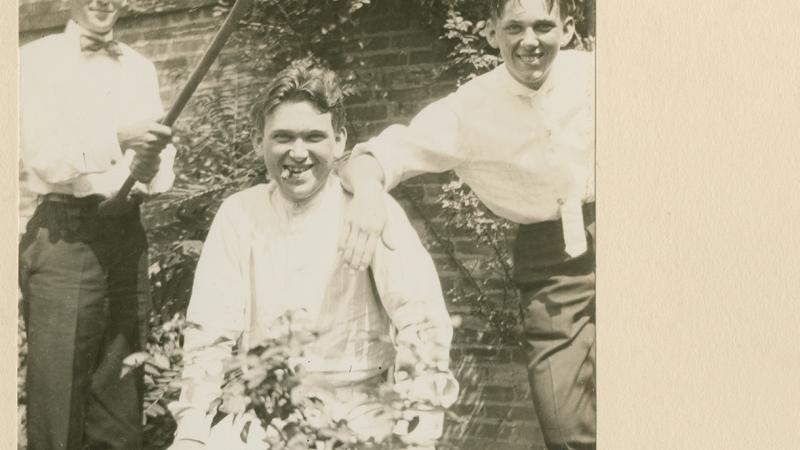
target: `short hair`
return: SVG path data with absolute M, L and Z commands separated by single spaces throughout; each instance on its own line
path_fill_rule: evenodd
M 339 130 L 346 125 L 346 117 L 343 105 L 344 95 L 337 76 L 333 71 L 318 65 L 312 61 L 304 59 L 295 62 L 277 74 L 268 87 L 265 94 L 259 97 L 251 108 L 250 117 L 254 127 L 259 133 L 263 133 L 267 116 L 280 104 L 288 102 L 308 101 L 312 104 L 322 113 L 330 112 L 332 117 L 332 125 L 334 130 Z
M 562 19 L 572 14 L 575 8 L 574 1 L 576 0 L 543 0 L 549 12 L 556 4 L 559 6 L 559 12 Z M 493 19 L 498 19 L 502 14 L 507 3 L 513 0 L 489 0 L 489 7 L 492 20 Z

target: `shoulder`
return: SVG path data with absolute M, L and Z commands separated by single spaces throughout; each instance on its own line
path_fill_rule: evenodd
M 62 33 L 58 33 L 43 37 L 25 44 L 20 47 L 20 59 L 22 63 L 29 63 L 40 62 L 60 57 L 63 53 L 66 42 Z
M 269 193 L 272 187 L 268 184 L 260 184 L 235 193 L 226 198 L 220 206 L 215 217 L 228 221 L 233 222 L 242 227 L 246 226 L 251 223 L 255 222 L 260 213 L 268 209 L 269 201 Z
M 155 73 L 156 71 L 154 64 L 146 57 L 136 50 L 124 43 L 120 42 L 119 45 L 120 49 L 127 64 L 140 68 L 141 70 Z
M 504 65 L 500 64 L 491 70 L 475 77 L 462 84 L 455 93 L 450 96 L 449 100 L 455 109 L 462 112 L 468 112 L 474 110 L 477 106 L 500 96 L 503 90 L 502 71 L 506 70 Z
M 566 50 L 559 53 L 557 67 L 559 77 L 570 84 L 580 85 L 589 84 L 593 84 L 595 73 L 595 56 L 594 52 L 581 51 L 575 50 Z

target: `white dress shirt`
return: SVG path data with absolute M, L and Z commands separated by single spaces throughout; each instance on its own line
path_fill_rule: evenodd
M 594 74 L 592 53 L 562 50 L 557 57 L 546 81 L 538 90 L 533 90 L 516 81 L 503 65 L 464 84 L 454 93 L 427 106 L 407 126 L 393 125 L 376 137 L 355 147 L 354 154 L 371 153 L 383 167 L 387 189 L 408 178 L 423 173 L 453 170 L 495 214 L 521 224 L 559 219 L 561 205 L 569 201 L 579 203 L 594 199 Z
M 163 113 L 155 67 L 140 54 L 124 44 L 118 44 L 122 53 L 116 60 L 104 52 L 85 53 L 80 50 L 80 35 L 89 33 L 71 20 L 64 32 L 45 37 L 23 46 L 20 53 L 20 110 L 21 158 L 26 175 L 27 189 L 36 194 L 63 193 L 83 197 L 94 194 L 108 196 L 119 188 L 130 173 L 130 166 L 134 153 L 130 150 L 123 153 L 117 138 L 117 128 L 144 120 L 156 120 Z M 149 193 L 162 192 L 170 188 L 174 179 L 173 164 L 175 149 L 169 144 L 162 152 L 159 172 L 148 185 L 137 184 L 137 188 Z
M 305 349 L 304 370 L 322 375 L 327 381 L 344 386 L 372 378 L 393 366 L 396 353 L 395 347 L 388 339 L 392 325 L 396 330 L 395 346 L 413 345 L 426 350 L 436 363 L 435 372 L 446 374 L 447 383 L 437 390 L 437 403 L 449 406 L 457 397 L 458 386 L 448 368 L 452 326 L 444 302 L 438 277 L 431 259 L 399 205 L 390 199 L 389 217 L 399 231 L 397 250 L 377 249 L 372 268 L 379 299 L 375 295 L 367 271 L 352 273 L 341 262 L 337 253 L 337 243 L 348 198 L 343 192 L 338 179 L 331 176 L 321 192 L 308 203 L 301 206 L 287 201 L 273 183 L 256 186 L 233 195 L 225 200 L 217 213 L 205 242 L 196 272 L 186 320 L 200 327 L 186 330 L 184 347 L 185 363 L 181 399 L 170 407 L 179 422 L 176 439 L 187 438 L 205 442 L 209 435 L 209 405 L 220 395 L 224 360 L 230 357 L 234 341 L 241 339 L 243 349 L 258 344 L 265 338 L 281 334 L 281 327 L 276 327 L 276 319 L 289 311 L 304 310 L 319 334 L 317 339 Z

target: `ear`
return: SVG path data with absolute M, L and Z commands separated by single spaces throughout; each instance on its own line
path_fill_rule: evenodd
M 263 136 L 263 132 L 253 128 L 250 134 L 252 144 L 254 152 L 259 156 L 263 156 L 264 154 L 263 145 L 262 147 L 264 137 Z
M 560 46 L 563 47 L 567 46 L 572 40 L 575 34 L 575 21 L 572 16 L 568 16 L 562 20 L 562 35 L 560 43 Z
M 497 19 L 491 18 L 487 22 L 485 34 L 487 41 L 491 47 L 496 49 L 498 48 L 498 44 L 496 36 Z
M 344 153 L 346 147 L 347 137 L 347 131 L 345 127 L 341 127 L 341 128 L 336 134 L 334 138 L 335 142 L 335 146 L 334 150 L 336 158 L 340 158 Z

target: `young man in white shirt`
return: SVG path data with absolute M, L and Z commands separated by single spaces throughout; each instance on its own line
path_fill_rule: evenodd
M 21 48 L 20 99 L 21 158 L 29 191 L 38 196 L 37 208 L 20 243 L 19 278 L 28 345 L 26 391 L 28 449 L 34 450 L 99 448 L 140 449 L 142 444 L 141 427 L 143 374 L 139 369 L 120 381 L 123 358 L 140 349 L 140 324 L 145 320 L 149 297 L 146 255 L 147 242 L 139 217 L 138 200 L 131 199 L 128 212 L 116 218 L 98 215 L 98 204 L 118 189 L 130 173 L 139 181 L 137 191 L 160 192 L 172 187 L 174 148 L 170 147 L 171 129 L 155 122 L 163 114 L 155 67 L 137 52 L 113 39 L 113 28 L 126 1 L 122 0 L 69 0 L 71 18 L 64 31 L 32 42 Z
M 253 146 L 264 159 L 271 181 L 234 194 L 223 202 L 210 228 L 196 272 L 186 320 L 200 327 L 186 330 L 184 350 L 185 362 L 181 399 L 170 407 L 179 423 L 172 450 L 196 448 L 263 448 L 263 434 L 251 427 L 247 444 L 240 441 L 241 419 L 224 421 L 211 428 L 209 407 L 221 392 L 223 361 L 231 356 L 233 343 L 239 340 L 241 352 L 276 332 L 274 322 L 285 313 L 303 310 L 320 336 L 305 349 L 304 372 L 318 375 L 335 386 L 344 407 L 344 416 L 355 432 L 368 434 L 390 425 L 378 419 L 350 415 L 366 406 L 348 406 L 361 387 L 383 382 L 398 353 L 407 355 L 413 346 L 432 358 L 433 366 L 414 375 L 413 383 L 433 395 L 425 401 L 447 408 L 455 399 L 459 388 L 448 368 L 452 328 L 433 263 L 400 207 L 388 198 L 388 219 L 396 229 L 401 248 L 395 251 L 379 248 L 371 265 L 374 287 L 367 272 L 351 272 L 337 256 L 337 243 L 350 197 L 343 192 L 339 180 L 330 174 L 334 163 L 344 153 L 346 134 L 342 92 L 332 71 L 296 64 L 277 75 L 264 97 L 253 106 Z M 442 412 L 425 415 L 410 439 L 421 448 L 431 448 L 441 432 Z M 392 326 L 398 331 L 393 344 L 387 340 Z
M 464 84 L 456 92 L 424 108 L 407 126 L 393 125 L 372 140 L 355 147 L 353 156 L 341 177 L 354 194 L 342 243 L 345 261 L 355 268 L 364 269 L 381 237 L 385 224 L 383 192 L 416 174 L 454 170 L 491 211 L 520 225 L 514 253 L 515 279 L 528 306 L 525 321 L 529 377 L 535 409 L 549 449 L 582 449 L 595 447 L 595 325 L 594 189 L 593 54 L 559 50 L 574 37 L 574 19 L 568 15 L 568 0 L 491 0 L 488 41 L 500 51 L 504 64 Z M 386 224 L 385 239 L 391 241 L 391 224 Z

